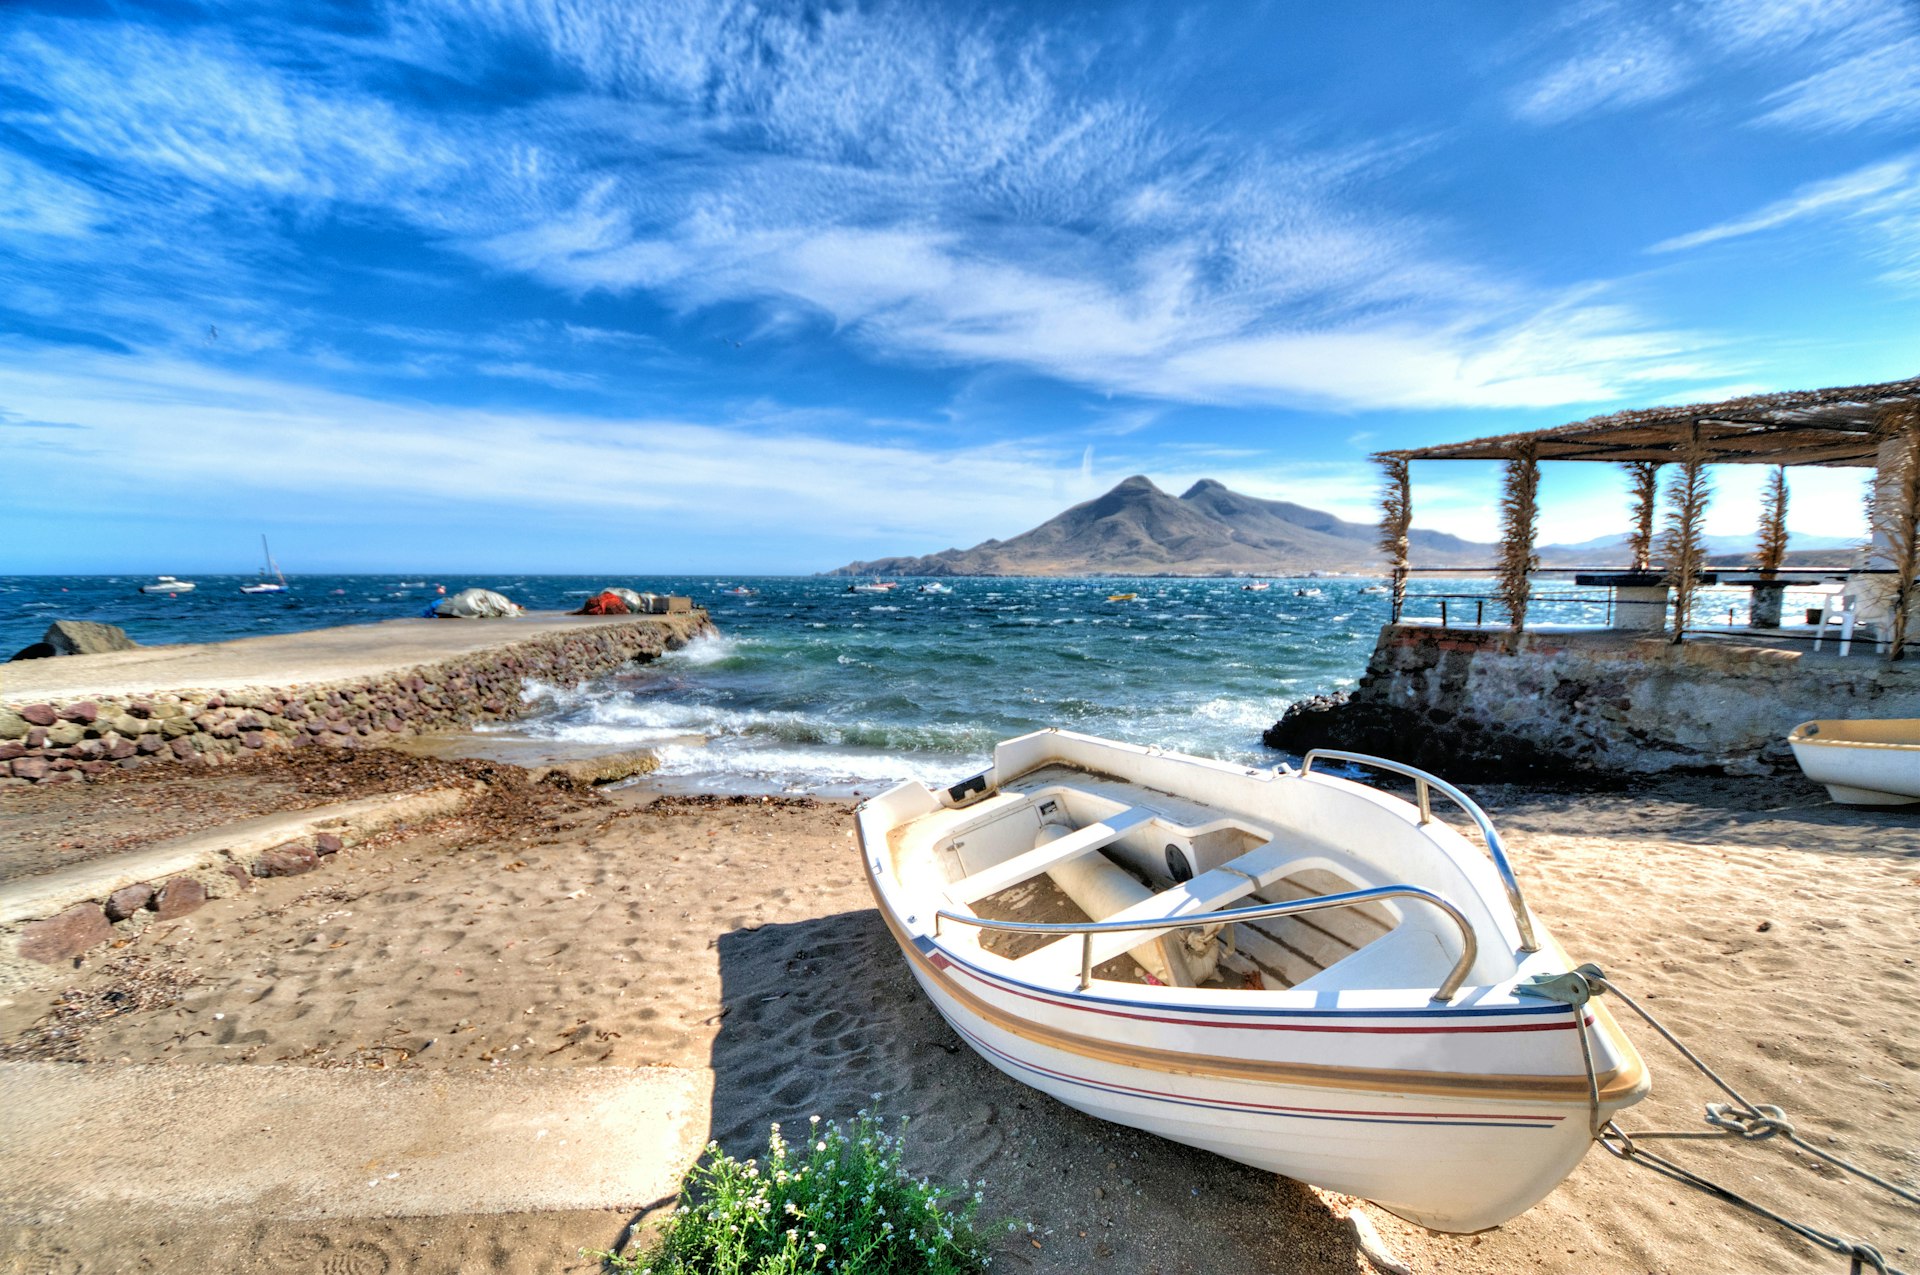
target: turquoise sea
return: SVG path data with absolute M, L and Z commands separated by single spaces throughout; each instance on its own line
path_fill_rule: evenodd
M 1377 581 L 1351 578 L 1273 579 L 1268 590 L 1252 591 L 1239 579 L 957 579 L 940 582 L 952 592 L 922 592 L 928 581 L 908 579 L 889 593 L 850 593 L 845 579 L 793 578 L 494 576 L 293 576 L 288 595 L 241 595 L 242 576 L 198 576 L 196 591 L 172 597 L 139 594 L 137 577 L 0 577 L 0 655 L 35 642 L 53 618 L 93 619 L 121 625 L 142 644 L 206 641 L 416 615 L 436 597 L 435 588 L 491 587 L 534 609 L 571 609 L 607 583 L 689 595 L 710 611 L 722 636 L 579 689 L 528 686 L 532 713 L 511 729 L 548 738 L 662 749 L 665 775 L 692 786 L 759 791 L 848 791 L 903 776 L 945 780 L 978 769 L 997 740 L 1050 724 L 1232 760 L 1274 762 L 1258 737 L 1294 699 L 1350 686 L 1361 673 L 1389 607 Z M 1589 608 L 1570 603 L 1536 612 L 1541 620 L 1587 621 Z M 1455 580 L 1432 586 L 1458 592 L 1484 591 L 1484 584 Z

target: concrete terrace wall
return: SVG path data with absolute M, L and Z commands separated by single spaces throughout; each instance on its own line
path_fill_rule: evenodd
M 1294 751 L 1333 746 L 1388 756 L 1450 774 L 1493 779 L 1558 774 L 1627 775 L 1691 769 L 1755 775 L 1795 768 L 1785 737 L 1795 724 L 1815 718 L 1920 717 L 1920 662 L 1898 663 L 1700 640 L 1681 645 L 1614 634 L 1526 634 L 1390 624 L 1383 629 L 1365 675 L 1352 694 L 1296 704 L 1264 737 L 1270 746 Z
M 530 635 L 474 651 L 386 672 L 331 680 L 304 681 L 293 663 L 282 685 L 28 700 L 11 697 L 0 705 L 0 783 L 72 782 L 151 762 L 192 761 L 215 764 L 260 751 L 306 746 L 355 747 L 397 736 L 519 715 L 522 686 L 528 679 L 570 686 L 637 660 L 647 660 L 714 630 L 703 611 L 642 618 Z M 442 624 L 491 625 L 497 621 L 438 621 Z M 114 658 L 77 656 L 56 661 L 63 668 L 71 661 Z

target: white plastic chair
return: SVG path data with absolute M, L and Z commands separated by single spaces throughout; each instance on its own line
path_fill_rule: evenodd
M 1876 632 L 1875 649 L 1877 653 L 1886 653 L 1892 608 L 1888 584 L 1875 577 L 1850 577 L 1839 592 L 1840 607 L 1837 623 L 1840 630 L 1838 652 L 1843 657 L 1848 656 L 1857 624 L 1865 622 Z M 1829 603 L 1823 610 L 1821 622 L 1813 646 L 1814 651 L 1820 650 L 1830 626 L 1836 623 L 1834 607 Z

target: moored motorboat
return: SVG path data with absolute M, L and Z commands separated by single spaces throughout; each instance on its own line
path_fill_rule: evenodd
M 160 575 L 154 582 L 140 586 L 139 591 L 144 594 L 166 594 L 170 595 L 195 591 L 196 582 L 179 580 L 169 575 Z
M 1833 801 L 1846 804 L 1901 805 L 1920 802 L 1920 719 L 1834 719 L 1803 722 L 1789 734 L 1789 744 L 1805 776 L 1826 786 Z
M 926 994 L 964 1040 L 997 1069 L 1080 1110 L 1333 1190 L 1361 1196 L 1431 1228 L 1469 1232 L 1504 1222 L 1548 1194 L 1586 1154 L 1596 1124 L 1643 1097 L 1649 1085 L 1639 1056 L 1597 1003 L 1578 1009 L 1528 996 L 1522 987 L 1573 967 L 1524 903 L 1493 826 L 1465 794 L 1422 772 L 1354 754 L 1310 753 L 1301 770 L 1248 768 L 1050 729 L 999 744 L 990 769 L 945 790 L 907 781 L 860 805 L 856 818 L 863 859 L 878 906 Z M 1326 772 L 1329 761 L 1394 769 L 1416 781 L 1418 804 Z M 1430 813 L 1435 795 L 1451 799 L 1480 830 L 1487 853 Z

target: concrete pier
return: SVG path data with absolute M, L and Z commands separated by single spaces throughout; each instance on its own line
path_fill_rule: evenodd
M 154 647 L 98 655 L 62 657 L 0 665 L 0 781 L 61 782 L 97 776 L 114 767 L 170 760 L 220 761 L 260 750 L 312 744 L 349 747 L 393 737 L 519 715 L 522 685 L 529 679 L 568 686 L 659 655 L 713 629 L 704 611 L 666 615 L 597 617 L 547 613 L 492 620 L 409 619 L 215 643 Z

